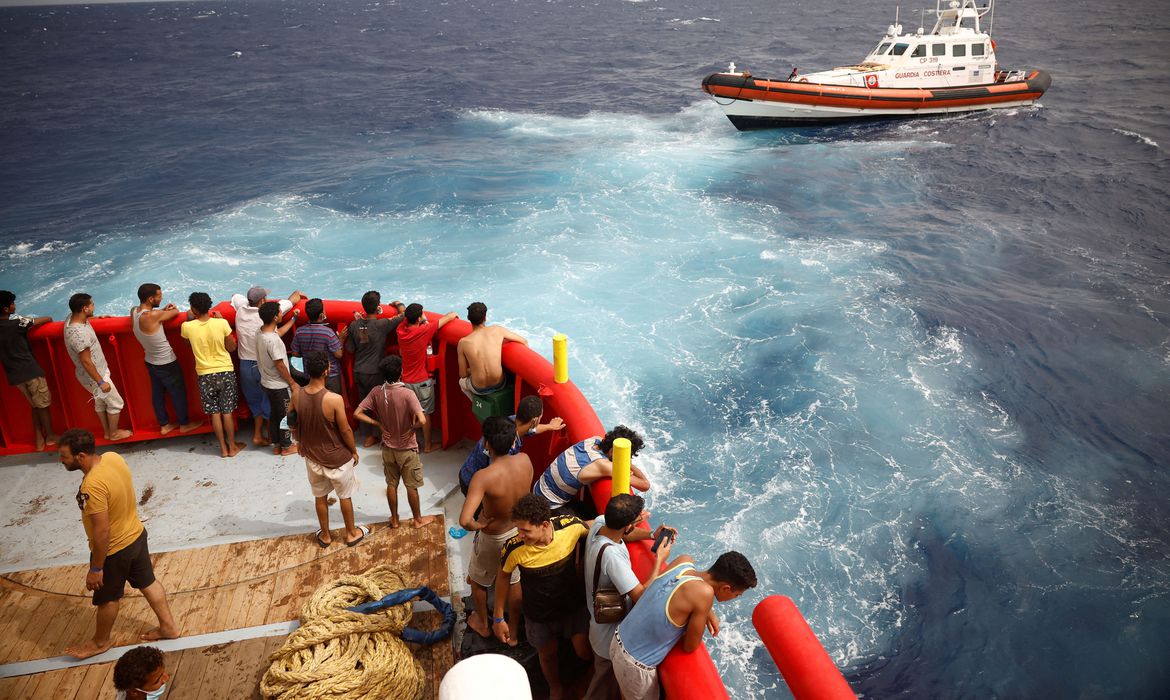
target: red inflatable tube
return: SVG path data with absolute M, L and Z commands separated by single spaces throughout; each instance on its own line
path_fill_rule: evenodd
M 855 700 L 856 696 L 791 599 L 780 595 L 771 595 L 756 606 L 752 618 L 754 626 L 788 685 L 796 700 Z

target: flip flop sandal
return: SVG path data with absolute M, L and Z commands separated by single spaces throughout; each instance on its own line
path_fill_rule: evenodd
M 315 532 L 315 537 L 318 544 L 321 548 L 327 548 L 332 545 L 332 541 L 328 542 L 323 541 L 322 536 L 323 531 L 319 529 Z
M 346 547 L 352 547 L 356 546 L 361 543 L 370 532 L 370 530 L 367 526 L 359 525 L 358 528 L 362 533 L 360 537 L 355 540 L 350 542 L 346 542 Z

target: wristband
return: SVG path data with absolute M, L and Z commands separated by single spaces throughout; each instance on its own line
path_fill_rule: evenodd
M 497 618 L 493 618 L 493 624 L 501 623 L 505 621 L 505 618 L 501 617 Z
M 103 568 L 101 567 L 90 567 L 89 572 L 92 573 L 99 573 L 103 572 Z

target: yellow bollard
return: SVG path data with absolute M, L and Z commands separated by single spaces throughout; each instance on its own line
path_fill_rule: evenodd
M 561 384 L 566 383 L 568 379 L 567 344 L 567 336 L 558 332 L 553 338 L 554 372 L 554 381 Z
M 630 493 L 631 459 L 631 442 L 625 438 L 616 438 L 613 443 L 612 454 L 613 475 L 612 480 L 612 496 Z

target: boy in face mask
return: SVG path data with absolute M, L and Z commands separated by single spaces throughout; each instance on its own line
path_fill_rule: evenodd
M 116 663 L 113 674 L 114 685 L 117 692 L 116 700 L 156 700 L 162 697 L 166 691 L 166 683 L 169 679 L 164 666 L 162 652 L 155 647 L 145 646 L 134 648 L 126 652 Z

